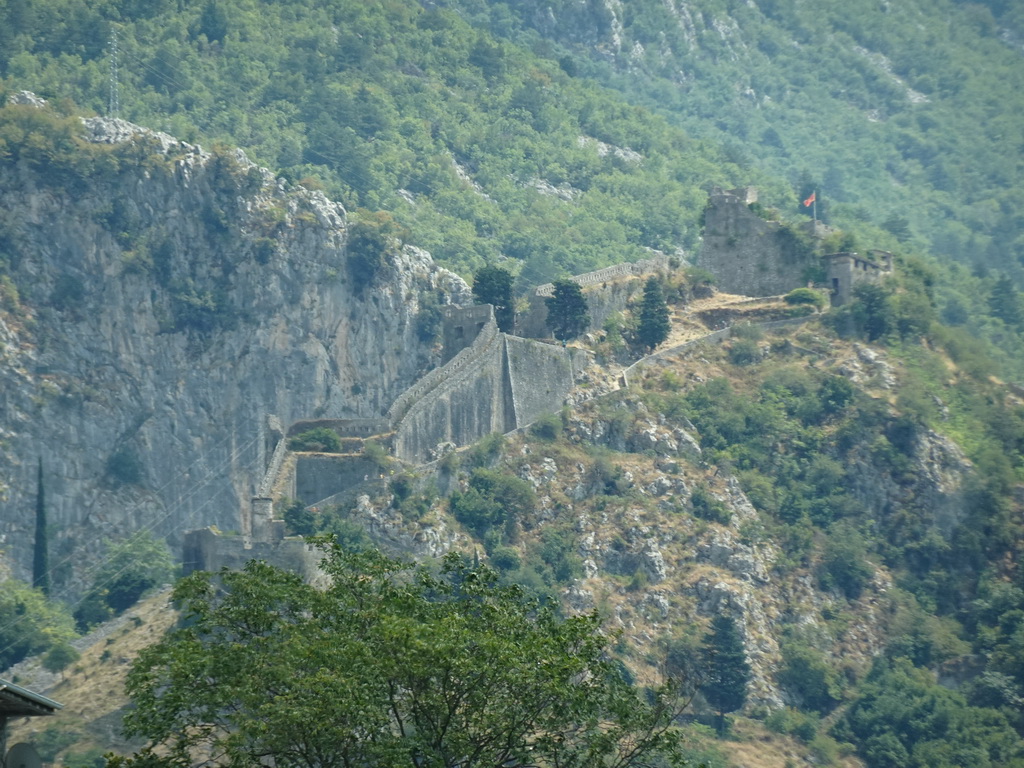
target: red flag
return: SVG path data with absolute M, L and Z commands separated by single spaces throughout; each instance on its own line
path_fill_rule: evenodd
M 810 207 L 816 200 L 816 190 L 809 197 L 803 201 L 803 207 Z

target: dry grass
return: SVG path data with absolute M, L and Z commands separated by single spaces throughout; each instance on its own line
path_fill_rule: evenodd
M 9 741 L 12 745 L 21 741 L 33 741 L 46 730 L 54 728 L 64 733 L 79 733 L 80 739 L 64 751 L 80 752 L 92 748 L 108 751 L 124 751 L 129 745 L 120 735 L 120 712 L 127 702 L 124 690 L 124 683 L 132 662 L 136 659 L 141 649 L 157 641 L 173 624 L 178 615 L 168 604 L 169 593 L 165 591 L 143 601 L 129 612 L 129 620 L 107 637 L 100 639 L 81 653 L 81 658 L 65 671 L 64 680 L 48 690 L 40 692 L 62 704 L 63 708 L 55 716 L 46 718 L 25 718 L 9 724 Z
M 821 762 L 814 755 L 808 746 L 791 737 L 770 732 L 760 722 L 741 718 L 733 718 L 731 728 L 731 737 L 717 743 L 735 768 L 796 768 L 806 766 L 820 766 Z M 843 756 L 830 765 L 834 768 L 864 768 L 864 764 L 854 756 Z

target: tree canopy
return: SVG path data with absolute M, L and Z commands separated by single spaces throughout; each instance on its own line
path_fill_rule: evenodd
M 559 280 L 554 282 L 554 290 L 553 295 L 545 299 L 547 310 L 547 324 L 556 338 L 564 341 L 574 338 L 586 330 L 589 325 L 588 305 L 579 285 L 571 280 Z
M 458 555 L 448 556 L 439 576 L 371 552 L 345 553 L 335 544 L 323 544 L 329 585 L 321 590 L 284 571 L 254 560 L 243 571 L 193 574 L 178 584 L 174 597 L 184 605 L 183 624 L 141 654 L 129 676 L 128 691 L 135 706 L 126 719 L 128 732 L 148 738 L 149 746 L 124 762 L 128 765 L 191 765 L 196 755 L 212 756 L 215 764 L 240 768 L 272 760 L 279 768 L 353 766 L 598 766 L 641 766 L 676 762 L 680 753 L 666 689 L 639 696 L 607 659 L 608 641 L 595 614 L 561 618 L 514 587 L 499 586 L 492 570 L 468 567 Z
M 479 270 L 475 275 L 473 285 L 473 294 L 476 301 L 482 304 L 491 304 L 494 309 L 496 323 L 502 332 L 509 333 L 514 332 L 515 316 L 514 300 L 512 291 L 514 279 L 511 273 L 499 267 L 488 266 Z
M 660 280 L 652 275 L 645 284 L 637 334 L 639 340 L 643 346 L 649 349 L 654 349 L 668 338 L 670 330 L 669 312 Z

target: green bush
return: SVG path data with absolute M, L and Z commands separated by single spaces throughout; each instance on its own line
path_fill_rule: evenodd
M 702 519 L 722 524 L 728 524 L 731 519 L 731 512 L 725 504 L 717 499 L 704 486 L 695 486 L 692 492 L 690 500 L 694 515 Z
M 522 479 L 497 471 L 479 468 L 472 471 L 466 492 L 454 492 L 450 498 L 450 508 L 455 518 L 471 529 L 482 539 L 493 529 L 508 529 L 533 511 L 535 506 L 535 494 L 531 485 Z
M 819 291 L 806 287 L 802 287 L 793 290 L 784 297 L 784 301 L 788 304 L 793 305 L 811 305 L 820 309 L 825 307 L 827 303 L 826 297 Z
M 852 741 L 861 757 L 873 768 L 957 768 L 961 766 L 984 768 L 1019 765 L 1024 758 L 1020 737 L 1009 725 L 1004 715 L 996 710 L 969 706 L 961 694 L 938 684 L 933 673 L 924 669 L 915 669 L 908 659 L 878 660 L 856 699 L 833 730 L 839 739 Z
M 318 532 L 318 524 L 317 515 L 306 507 L 305 503 L 300 500 L 282 499 L 279 505 L 283 510 L 282 517 L 289 535 L 311 536 Z
M 562 421 L 560 416 L 556 414 L 551 414 L 538 418 L 530 427 L 530 433 L 537 438 L 548 441 L 552 441 L 556 440 L 561 436 L 562 430 Z
M 65 768 L 104 768 L 107 764 L 104 750 L 97 747 L 93 747 L 80 752 L 71 750 L 66 753 L 63 760 L 63 764 Z
M 826 588 L 836 588 L 850 599 L 857 599 L 874 574 L 874 569 L 867 559 L 867 548 L 863 538 L 854 528 L 843 523 L 838 523 L 830 528 L 829 535 L 824 548 L 819 574 L 822 585 Z
M 357 292 L 361 292 L 371 285 L 386 265 L 389 258 L 398 251 L 404 232 L 387 211 L 372 212 L 361 209 L 355 213 L 355 220 L 349 227 L 347 250 L 347 261 L 348 271 Z
M 785 638 L 781 644 L 783 664 L 778 676 L 779 682 L 802 702 L 803 707 L 822 714 L 827 714 L 841 701 L 843 688 L 842 680 L 838 672 L 822 653 L 799 638 L 790 636 Z
M 500 571 L 505 572 L 518 570 L 522 564 L 521 558 L 518 550 L 512 547 L 502 546 L 498 546 L 490 553 L 490 562 L 494 567 Z
M 806 744 L 812 741 L 818 733 L 818 719 L 814 716 L 792 708 L 774 709 L 765 720 L 765 726 L 770 730 L 776 733 L 792 735 Z
M 417 338 L 424 343 L 432 343 L 436 341 L 439 335 L 442 322 L 442 315 L 440 307 L 435 303 L 424 303 L 421 308 L 416 317 L 416 328 Z
M 761 358 L 759 346 L 753 339 L 740 338 L 733 341 L 730 345 L 728 352 L 728 356 L 731 363 L 738 366 L 743 366 L 750 365 L 756 362 Z
M 332 429 L 325 427 L 318 427 L 299 434 L 289 439 L 288 448 L 293 451 L 303 451 L 333 453 L 341 452 L 341 439 Z
M 57 754 L 84 738 L 82 733 L 66 727 L 51 726 L 47 727 L 32 740 L 43 761 L 49 763 L 55 762 Z
M 339 507 L 333 507 L 321 512 L 317 533 L 321 533 L 333 536 L 335 540 L 344 551 L 351 552 L 369 551 L 375 547 L 363 524 L 350 519 Z
M 21 661 L 28 656 L 43 653 L 56 646 L 65 644 L 75 637 L 74 623 L 66 607 L 60 603 L 48 600 L 41 590 L 33 588 L 15 579 L 8 579 L 0 583 L 0 669 L 5 669 Z
M 62 673 L 66 668 L 80 659 L 80 655 L 78 651 L 68 643 L 62 643 L 52 647 L 45 655 L 42 660 L 43 667 L 47 670 L 54 673 L 58 672 Z
M 764 336 L 764 331 L 759 325 L 748 322 L 742 322 L 733 326 L 731 330 L 731 337 L 735 339 L 740 339 L 754 341 L 760 341 Z
M 466 452 L 466 464 L 471 467 L 483 467 L 495 461 L 500 455 L 505 443 L 505 438 L 500 432 L 494 432 L 480 439 Z
M 367 440 L 363 446 L 363 455 L 374 464 L 377 469 L 383 472 L 389 470 L 394 462 L 394 460 L 383 446 L 372 440 Z
M 714 291 L 715 278 L 713 274 L 704 269 L 697 267 L 688 267 L 684 269 L 684 275 L 687 283 L 694 298 L 705 298 L 711 296 Z
M 149 590 L 174 580 L 175 568 L 166 543 L 153 537 L 149 532 L 141 531 L 120 543 L 107 542 L 103 564 L 96 573 L 92 585 L 74 613 L 75 619 L 80 629 L 84 631 L 114 615 L 118 615 L 132 606 Z

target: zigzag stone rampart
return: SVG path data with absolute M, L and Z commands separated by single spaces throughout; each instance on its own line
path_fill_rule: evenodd
M 398 397 L 389 410 L 387 415 L 394 429 L 401 422 L 412 405 L 423 398 L 433 389 L 438 386 L 479 357 L 498 335 L 497 325 L 492 318 L 486 325 L 471 345 L 464 349 L 447 363 L 439 368 L 432 370 Z
M 510 397 L 503 373 L 504 334 L 481 334 L 483 343 L 467 349 L 471 354 L 452 360 L 459 365 L 443 367 L 444 376 L 408 406 L 401 420 L 395 424 L 395 456 L 403 460 L 420 464 L 432 458 L 431 453 L 439 444 L 450 443 L 463 446 L 495 431 L 503 432 L 514 427 L 514 412 L 508 405 Z

